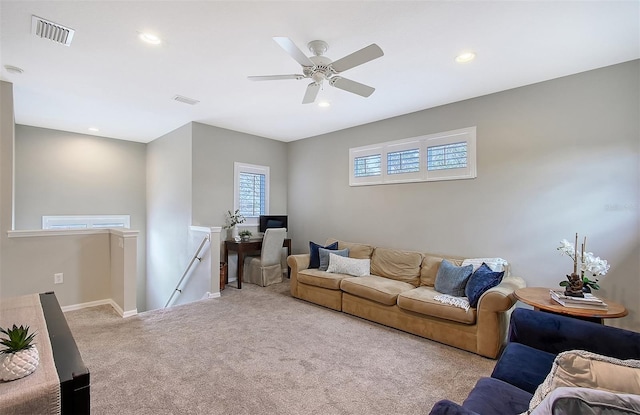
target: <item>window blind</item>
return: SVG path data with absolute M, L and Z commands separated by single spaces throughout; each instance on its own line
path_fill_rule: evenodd
M 239 210 L 242 215 L 248 217 L 255 217 L 265 213 L 266 177 L 264 174 L 241 172 L 239 175 Z

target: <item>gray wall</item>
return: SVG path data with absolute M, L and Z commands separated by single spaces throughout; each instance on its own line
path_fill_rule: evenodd
M 154 309 L 163 307 L 173 291 L 183 272 L 193 252 L 190 245 L 189 227 L 191 223 L 192 171 L 192 124 L 190 123 L 175 130 L 147 144 L 147 241 L 147 294 L 146 309 Z
M 640 331 L 640 224 L 638 220 L 640 139 L 638 117 L 640 113 L 639 62 L 634 61 L 605 68 L 422 111 L 333 133 L 289 143 L 289 190 L 288 209 L 295 252 L 306 252 L 308 240 L 323 242 L 328 236 L 389 247 L 470 256 L 500 256 L 511 262 L 514 274 L 522 276 L 530 286 L 556 286 L 572 268 L 571 260 L 557 254 L 558 241 L 564 238 L 571 240 L 576 232 L 588 236 L 588 250 L 609 261 L 612 269 L 603 280 L 600 294 L 625 304 L 631 315 L 611 323 Z M 348 186 L 348 148 L 461 128 L 477 125 L 477 179 L 466 180 L 359 187 Z
M 239 162 L 266 166 L 270 166 L 270 214 L 287 214 L 287 188 L 288 184 L 287 143 L 193 122 L 193 224 L 205 226 L 225 226 L 225 212 L 234 208 L 234 162 Z M 230 278 L 234 280 L 237 270 L 237 257 L 231 253 L 228 271 Z M 224 229 L 220 234 L 222 240 L 227 239 L 227 233 Z M 255 234 L 259 228 L 255 227 L 246 227 Z
M 144 310 L 146 269 L 145 265 L 146 205 L 145 195 L 146 181 L 146 148 L 145 144 L 35 127 L 16 125 L 15 142 L 15 230 L 41 229 L 42 215 L 72 215 L 127 214 L 131 216 L 131 228 L 140 231 L 138 242 L 137 296 L 139 307 Z
M 193 122 L 193 217 L 194 225 L 215 226 L 223 226 L 226 212 L 233 209 L 234 197 L 234 161 L 270 167 L 270 214 L 287 214 L 287 147 L 286 143 Z

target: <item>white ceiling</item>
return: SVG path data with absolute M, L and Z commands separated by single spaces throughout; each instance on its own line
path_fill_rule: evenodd
M 254 1 L 0 1 L 0 78 L 13 83 L 16 123 L 142 142 L 148 142 L 191 121 L 195 121 L 283 141 L 292 141 L 482 95 L 640 58 L 640 1 L 620 1 Z M 326 56 L 336 60 L 374 42 L 385 52 L 385 56 L 343 73 L 345 77 L 377 88 L 371 97 L 365 98 L 325 85 L 317 100 L 330 100 L 331 108 L 300 104 L 309 79 L 263 82 L 249 82 L 246 76 L 300 73 L 300 66 L 271 39 L 275 36 L 288 36 L 307 54 L 306 42 L 319 38 L 330 44 Z M 77 30 L 69 48 L 31 35 L 31 14 Z M 152 46 L 137 39 L 138 32 L 151 31 L 165 40 L 161 46 Z M 468 49 L 477 53 L 476 61 L 457 65 L 455 55 Z M 193 107 L 172 100 L 176 94 L 201 101 Z M 25 71 L 19 75 L 7 72 L 3 65 L 15 65 Z M 99 127 L 100 133 L 89 133 L 88 127 Z

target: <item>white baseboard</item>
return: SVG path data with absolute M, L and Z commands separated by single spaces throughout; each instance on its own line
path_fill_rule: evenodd
M 111 299 L 105 299 L 101 300 L 60 307 L 63 312 L 73 311 L 93 307 L 104 305 L 110 305 L 121 317 L 125 318 L 133 316 L 137 314 L 137 309 L 132 310 L 124 311 L 122 309 L 116 302 Z

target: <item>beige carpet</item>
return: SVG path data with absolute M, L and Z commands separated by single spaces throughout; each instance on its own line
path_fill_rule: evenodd
M 108 305 L 65 313 L 84 360 L 91 373 L 91 408 L 92 414 L 355 414 L 426 414 L 437 400 L 446 398 L 459 402 L 465 398 L 479 377 L 489 375 L 496 362 L 470 353 L 292 298 L 289 293 L 288 281 L 264 288 L 246 284 L 241 291 L 230 287 L 222 292 L 222 297 L 167 309 L 151 311 L 126 319 L 119 318 Z

